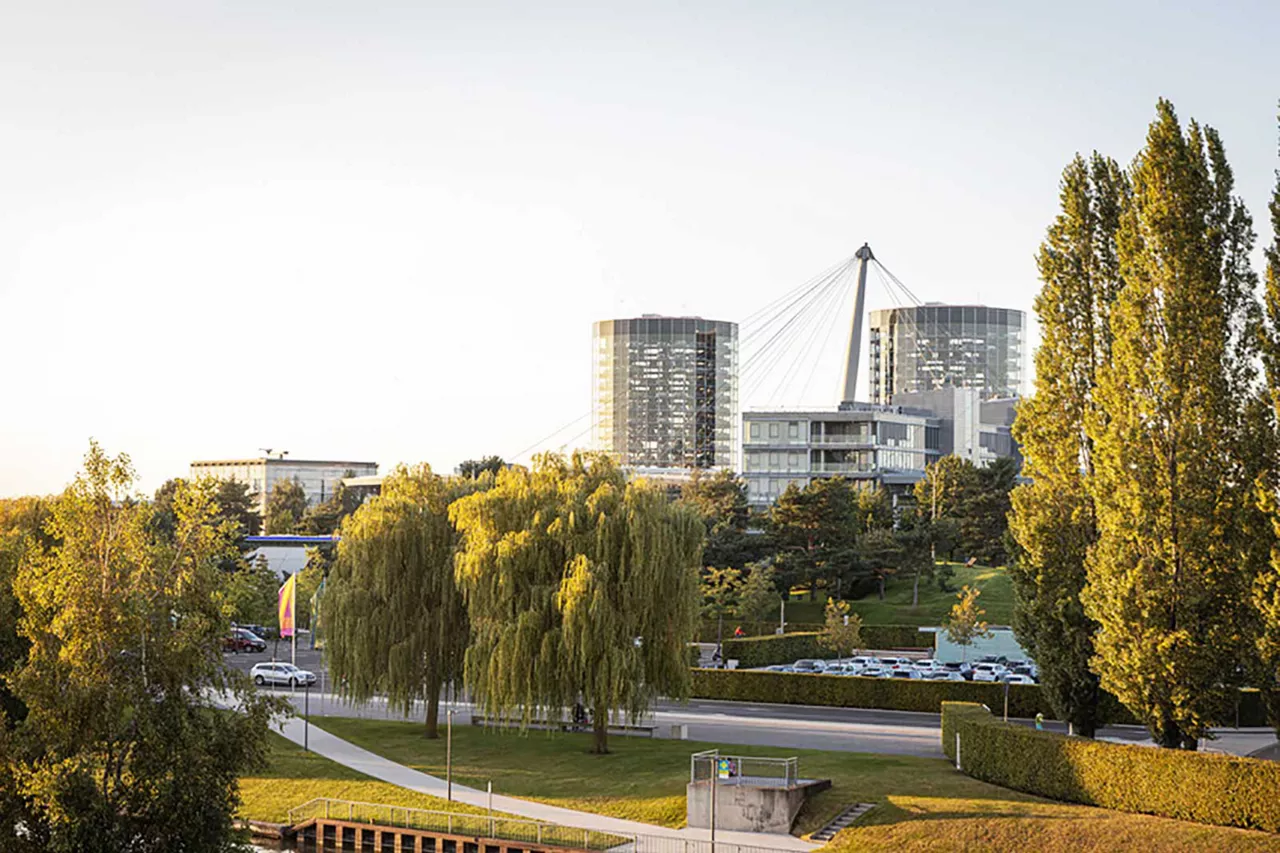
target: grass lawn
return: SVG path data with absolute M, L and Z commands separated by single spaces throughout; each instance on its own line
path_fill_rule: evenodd
M 324 797 L 399 806 L 470 813 L 485 813 L 485 810 L 416 792 L 380 781 L 303 749 L 277 733 L 272 732 L 268 766 L 256 774 L 241 778 L 240 786 L 242 801 L 238 816 L 247 819 L 283 823 L 287 818 L 288 810 L 315 798 Z
M 911 609 L 911 583 L 909 578 L 898 578 L 887 587 L 885 601 L 880 601 L 874 594 L 852 602 L 852 610 L 863 618 L 864 624 L 873 625 L 897 624 L 923 626 L 937 626 L 957 601 L 955 592 L 941 592 L 932 581 L 921 580 L 918 609 Z M 957 590 L 966 584 L 983 590 L 978 602 L 987 611 L 985 619 L 991 624 L 1008 625 L 1012 622 L 1013 600 L 1012 586 L 1004 567 L 975 566 L 967 569 L 963 564 L 952 564 L 956 572 L 950 583 Z M 821 623 L 824 619 L 825 598 L 818 602 L 794 599 L 787 603 L 787 619 L 791 621 Z
M 1135 849 L 1204 850 L 1280 850 L 1280 837 L 1050 802 L 976 781 L 959 773 L 944 759 L 722 745 L 698 742 L 611 737 L 611 755 L 591 756 L 589 735 L 537 732 L 492 731 L 463 725 L 454 729 L 454 779 L 480 789 L 491 779 L 496 792 L 624 818 L 677 827 L 685 824 L 684 795 L 692 752 L 719 746 L 727 752 L 764 756 L 799 756 L 803 776 L 833 779 L 833 788 L 812 799 L 796 823 L 799 833 L 815 831 L 849 802 L 875 802 L 882 805 L 858 827 L 842 832 L 827 850 L 904 849 L 1041 851 L 1046 850 L 1116 849 L 1131 841 Z M 444 773 L 445 742 L 423 739 L 420 724 L 328 717 L 320 724 L 324 729 L 379 754 L 436 776 Z

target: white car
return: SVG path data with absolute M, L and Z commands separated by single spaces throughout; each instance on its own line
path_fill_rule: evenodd
M 1029 676 L 1020 674 L 1007 674 L 1001 677 L 1000 681 L 1010 684 L 1025 684 L 1030 685 L 1035 684 L 1034 679 Z
M 1004 667 L 998 664 L 986 663 L 979 663 L 974 666 L 972 678 L 973 682 L 997 682 L 1005 673 Z
M 861 677 L 876 678 L 892 678 L 892 671 L 886 668 L 878 667 L 869 667 L 862 670 L 859 674 Z
M 850 664 L 859 668 L 864 669 L 868 667 L 877 667 L 881 666 L 881 661 L 877 658 L 873 656 L 857 656 L 849 659 Z
M 942 669 L 940 670 L 935 670 L 930 673 L 925 675 L 925 678 L 936 681 L 946 681 L 965 682 L 966 680 L 963 675 L 959 672 Z
M 314 673 L 299 668 L 289 663 L 277 662 L 255 664 L 250 671 L 250 675 L 257 686 L 273 685 L 302 686 L 315 684 L 317 679 Z
M 827 667 L 825 661 L 814 659 L 802 659 L 796 661 L 793 665 L 793 671 L 799 673 L 823 673 Z
M 935 659 L 925 658 L 914 661 L 913 666 L 916 669 L 920 671 L 934 670 L 942 666 Z

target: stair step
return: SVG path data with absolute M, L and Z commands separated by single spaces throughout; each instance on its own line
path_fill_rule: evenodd
M 824 842 L 829 841 L 841 830 L 853 824 L 873 808 L 874 804 L 864 803 L 850 804 L 839 813 L 825 826 L 810 836 L 812 840 Z

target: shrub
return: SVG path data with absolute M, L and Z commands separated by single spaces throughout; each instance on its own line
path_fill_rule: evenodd
M 1280 763 L 1231 756 L 1108 743 L 1038 731 L 1020 725 L 1003 723 L 977 704 L 947 701 L 942 704 L 942 735 L 944 751 L 954 762 L 958 732 L 961 770 L 972 777 L 1020 791 L 1059 800 L 1227 826 L 1280 832 Z

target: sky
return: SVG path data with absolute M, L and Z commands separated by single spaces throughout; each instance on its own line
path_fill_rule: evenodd
M 655 313 L 739 320 L 867 244 L 920 299 L 1030 309 L 1037 287 L 1034 253 L 1056 210 L 1059 173 L 1076 151 L 1100 150 L 1126 163 L 1139 151 L 1158 96 L 1222 133 L 1241 194 L 1261 225 L 1276 166 L 1280 3 L 838 3 L 834 2 L 457 3 L 306 2 L 48 2 L 0 7 L 0 495 L 57 492 L 73 477 L 91 437 L 133 458 L 143 490 L 185 473 L 191 460 L 256 456 L 264 446 L 302 457 L 426 463 L 447 472 L 462 459 L 560 446 L 589 425 L 592 320 Z M 744 406 L 789 402 L 835 405 L 848 308 L 831 314 L 837 333 L 789 400 L 744 398 Z M 868 308 L 895 304 L 873 279 Z

